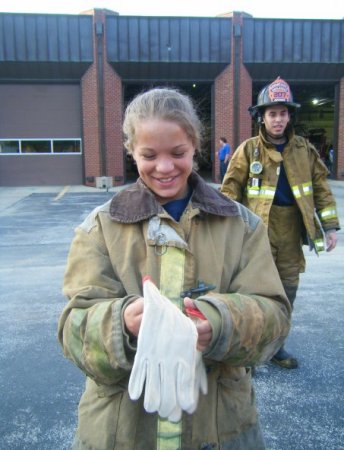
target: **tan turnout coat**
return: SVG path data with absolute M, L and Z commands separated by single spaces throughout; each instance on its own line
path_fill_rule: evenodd
M 181 305 L 180 292 L 198 286 L 199 281 L 216 286 L 212 291 L 194 295 L 197 305 L 209 320 L 213 330 L 213 340 L 204 355 L 208 376 L 208 394 L 200 396 L 198 408 L 193 415 L 183 414 L 181 425 L 180 448 L 184 450 L 209 449 L 256 449 L 264 448 L 260 435 L 249 367 L 270 358 L 281 345 L 288 333 L 290 325 L 290 308 L 270 253 L 266 228 L 258 217 L 239 204 L 227 198 L 207 184 L 194 172 L 189 179 L 193 194 L 179 222 L 174 221 L 156 200 L 154 196 L 141 180 L 114 196 L 112 200 L 94 210 L 77 229 L 70 251 L 64 282 L 64 293 L 70 299 L 59 320 L 59 339 L 66 357 L 73 361 L 87 376 L 86 389 L 79 404 L 79 421 L 74 448 L 93 450 L 152 450 L 157 448 L 158 415 L 144 412 L 141 399 L 135 402 L 129 399 L 127 386 L 136 348 L 135 340 L 126 333 L 123 323 L 123 310 L 127 304 L 142 295 L 142 278 L 149 274 L 164 294 Z
M 328 171 L 314 147 L 305 138 L 295 135 L 293 131 L 289 132 L 288 141 L 282 154 L 276 150 L 274 145 L 267 141 L 261 126 L 259 136 L 251 138 L 243 142 L 234 153 L 222 184 L 221 191 L 229 197 L 243 204 L 262 218 L 265 224 L 269 227 L 269 215 L 275 194 L 278 180 L 280 163 L 283 162 L 288 180 L 297 205 L 301 213 L 305 233 L 303 241 L 308 244 L 317 251 L 324 250 L 322 234 L 320 224 L 324 231 L 332 229 L 339 229 L 339 224 L 335 201 L 328 184 L 327 179 Z M 259 175 L 251 172 L 251 164 L 257 161 L 261 163 L 262 171 Z

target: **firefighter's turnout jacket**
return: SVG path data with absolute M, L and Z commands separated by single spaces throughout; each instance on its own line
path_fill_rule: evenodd
M 154 195 L 141 180 L 115 195 L 111 201 L 95 209 L 76 230 L 76 235 L 70 250 L 64 283 L 64 292 L 70 299 L 59 321 L 59 338 L 65 354 L 87 375 L 86 389 L 79 404 L 79 423 L 74 445 L 74 450 L 128 450 L 181 449 L 186 450 L 213 449 L 260 450 L 265 447 L 262 442 L 255 404 L 255 396 L 248 367 L 269 359 L 282 344 L 290 329 L 290 308 L 272 258 L 267 250 L 269 245 L 265 227 L 259 218 L 242 206 L 225 197 L 206 183 L 194 172 L 189 179 L 193 194 L 179 222 L 175 221 L 157 201 Z M 143 407 L 143 398 L 133 402 L 129 397 L 127 386 L 136 350 L 136 340 L 129 337 L 124 325 L 123 314 L 126 306 L 142 294 L 142 278 L 148 275 L 154 280 L 162 293 L 177 305 L 183 307 L 181 293 L 190 291 L 197 306 L 209 320 L 213 331 L 212 342 L 204 353 L 208 382 L 208 394 L 200 396 L 197 410 L 192 415 L 185 413 L 177 424 L 159 419 L 157 414 L 147 413 Z M 200 279 L 207 287 L 204 294 L 191 289 L 199 284 Z
M 289 132 L 288 141 L 282 154 L 276 150 L 274 145 L 267 140 L 264 134 L 264 128 L 260 127 L 259 135 L 243 142 L 235 152 L 231 160 L 230 165 L 224 178 L 221 190 L 224 194 L 243 204 L 262 218 L 265 224 L 269 227 L 269 215 L 273 202 L 280 170 L 280 163 L 283 161 L 287 177 L 297 205 L 301 213 L 304 227 L 304 244 L 308 243 L 316 252 L 324 250 L 323 232 L 332 229 L 339 229 L 339 223 L 336 208 L 336 204 L 327 181 L 328 170 L 313 145 L 305 138 L 295 135 L 293 131 Z

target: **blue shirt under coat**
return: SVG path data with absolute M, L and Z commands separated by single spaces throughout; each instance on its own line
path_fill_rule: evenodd
M 191 190 L 186 197 L 181 199 L 175 200 L 173 200 L 167 203 L 162 205 L 165 210 L 166 211 L 167 211 L 170 216 L 174 218 L 174 220 L 179 221 L 179 220 L 185 209 L 189 201 L 192 194 Z
M 279 206 L 291 206 L 295 204 L 295 199 L 290 186 L 285 170 L 283 160 L 280 164 L 280 172 L 277 184 L 275 195 L 273 200 L 273 204 Z M 282 144 L 275 144 L 276 150 L 282 154 L 285 147 L 286 143 Z

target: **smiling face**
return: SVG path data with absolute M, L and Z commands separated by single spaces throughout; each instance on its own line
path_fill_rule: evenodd
M 139 121 L 135 131 L 135 140 L 133 144 L 133 156 L 136 162 L 139 174 L 141 178 L 147 186 L 156 196 L 158 201 L 162 204 L 186 197 L 188 190 L 188 185 L 187 180 L 192 171 L 193 163 L 193 157 L 195 153 L 195 146 L 190 138 L 179 124 L 173 121 L 154 118 Z
M 268 136 L 272 142 L 277 141 L 284 139 L 284 133 L 287 126 L 290 120 L 290 114 L 288 108 L 284 105 L 274 105 L 276 106 L 267 107 L 264 112 L 263 117 L 263 122 L 265 126 L 266 132 Z

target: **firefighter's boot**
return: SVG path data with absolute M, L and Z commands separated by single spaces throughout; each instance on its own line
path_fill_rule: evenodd
M 271 360 L 273 363 L 283 368 L 290 369 L 294 369 L 298 367 L 298 363 L 297 359 L 287 352 L 284 348 L 285 347 L 281 347 Z
M 270 361 L 281 367 L 289 369 L 294 369 L 298 367 L 298 363 L 297 359 L 287 352 L 284 348 L 284 346 L 282 346 Z M 295 299 L 298 286 L 296 285 L 284 285 L 284 288 L 292 308 L 293 308 L 293 304 Z

